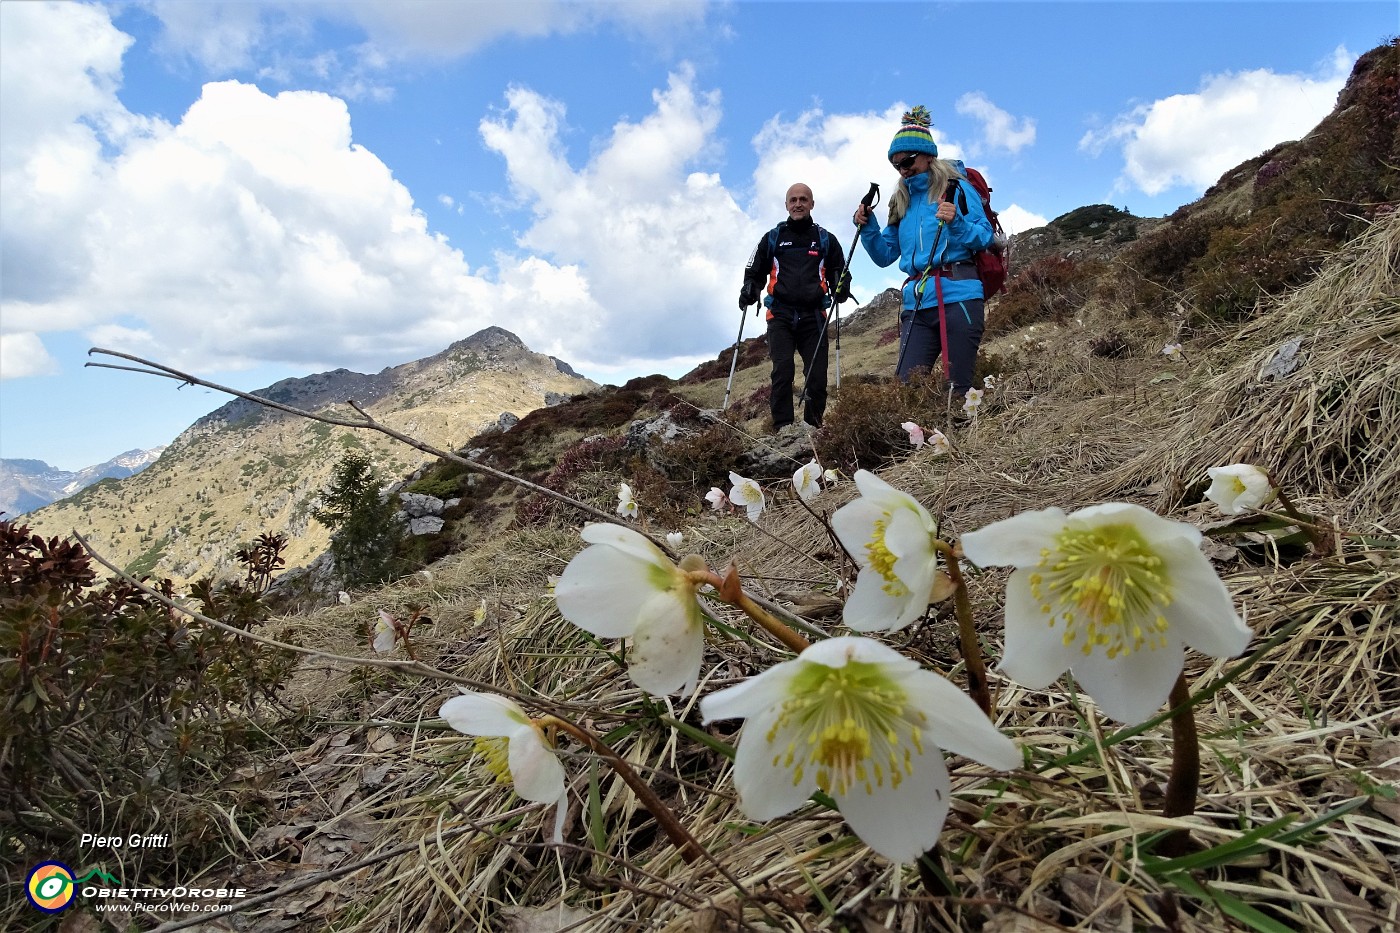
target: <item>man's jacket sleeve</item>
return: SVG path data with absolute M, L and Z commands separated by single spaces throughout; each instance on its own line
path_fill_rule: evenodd
M 743 287 L 749 290 L 756 296 L 761 295 L 771 264 L 771 258 L 768 248 L 768 238 L 766 233 L 758 242 L 751 254 L 744 271 Z

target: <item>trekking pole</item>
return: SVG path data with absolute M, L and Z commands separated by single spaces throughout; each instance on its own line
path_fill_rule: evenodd
M 742 336 L 746 322 L 747 312 L 747 306 L 741 308 L 741 323 L 738 335 L 735 342 L 728 381 L 721 410 L 727 409 L 737 364 L 737 358 L 742 340 Z
M 813 354 L 805 372 L 803 390 L 798 401 L 799 406 L 804 404 L 807 396 L 807 381 L 816 357 L 816 351 L 820 349 L 830 320 L 830 316 L 824 316 L 823 326 Z M 856 245 L 859 239 L 860 232 L 858 227 L 845 257 L 845 267 L 834 291 L 839 294 L 841 287 L 841 279 L 850 280 L 850 270 Z M 879 187 L 877 183 L 871 182 L 869 190 L 861 200 L 860 204 L 870 210 L 879 202 Z M 839 300 L 834 300 L 837 321 L 836 342 L 836 358 L 837 364 L 836 387 L 840 389 L 840 359 Z

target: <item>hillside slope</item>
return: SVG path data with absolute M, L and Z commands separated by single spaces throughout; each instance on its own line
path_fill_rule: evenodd
M 154 464 L 131 479 L 101 484 L 26 517 L 37 533 L 63 536 L 75 528 L 112 561 L 134 572 L 186 582 L 230 569 L 235 549 L 263 533 L 282 533 L 292 539 L 284 555 L 289 567 L 304 564 L 326 549 L 329 534 L 308 514 L 338 459 L 351 450 L 369 456 L 388 482 L 408 473 L 422 456 L 381 435 L 315 423 L 236 399 L 197 421 L 174 440 Z M 557 361 L 529 350 L 512 333 L 490 327 L 433 356 L 367 376 L 342 370 L 279 382 L 257 394 L 308 411 L 331 411 L 343 417 L 356 417 L 344 400 L 354 399 L 379 421 L 443 447 L 459 446 L 504 412 L 522 415 L 544 404 L 547 393 L 565 396 L 593 387 L 591 382 L 565 373 Z

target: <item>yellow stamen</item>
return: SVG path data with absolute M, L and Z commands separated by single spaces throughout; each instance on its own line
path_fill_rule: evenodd
M 894 572 L 894 566 L 897 560 L 885 543 L 885 536 L 890 516 L 887 512 L 885 517 L 875 522 L 870 540 L 865 546 L 870 566 L 876 570 L 885 581 L 882 589 L 892 597 L 899 598 L 908 594 L 909 590 Z
M 512 783 L 508 762 L 508 739 L 501 737 L 476 737 L 473 743 L 476 752 L 482 757 L 484 765 L 489 772 L 493 774 L 499 783 L 508 784 Z
M 1028 579 L 1032 594 L 1050 626 L 1063 625 L 1062 643 L 1066 646 L 1077 645 L 1086 657 L 1101 647 L 1110 659 L 1138 650 L 1165 647 L 1168 624 L 1163 611 L 1172 601 L 1172 588 L 1163 562 L 1131 524 L 1101 526 L 1093 529 L 1067 528 L 1059 534 L 1054 548 L 1042 549 L 1040 563 Z
M 808 665 L 792 682 L 791 692 L 767 737 L 771 744 L 781 733 L 790 737 L 785 751 L 774 755 L 773 765 L 794 770 L 794 783 L 799 783 L 808 766 L 815 770 L 818 787 L 839 796 L 860 788 L 870 795 L 888 779 L 896 787 L 906 775 L 912 774 L 916 757 L 923 754 L 920 731 L 926 717 L 908 707 L 906 694 L 879 665 L 853 661 L 838 669 L 818 664 Z

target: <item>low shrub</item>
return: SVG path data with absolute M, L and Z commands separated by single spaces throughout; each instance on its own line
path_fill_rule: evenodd
M 0 852 L 11 874 L 39 860 L 58 858 L 76 867 L 104 860 L 91 849 L 79 847 L 81 833 L 124 837 L 134 833 L 171 832 L 167 847 L 123 850 L 122 880 L 134 881 L 178 864 L 183 877 L 198 876 L 197 865 L 224 852 L 223 835 L 232 829 L 219 803 L 245 823 L 258 815 L 246 796 L 234 800 L 230 778 L 251 752 L 291 720 L 269 705 L 296 664 L 293 656 L 189 620 L 132 585 L 118 581 L 99 585 L 87 554 L 74 542 L 32 534 L 27 526 L 0 520 L 0 651 L 8 660 L 0 666 L 0 804 L 8 839 Z M 228 625 L 248 629 L 266 618 L 257 591 L 237 582 L 217 586 L 205 580 L 194 588 L 204 613 Z M 168 595 L 173 590 L 167 580 L 159 588 Z

